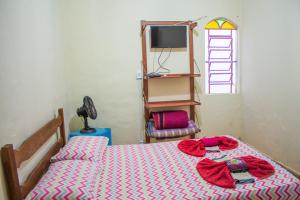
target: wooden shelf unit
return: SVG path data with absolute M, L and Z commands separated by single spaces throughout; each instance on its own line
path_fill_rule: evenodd
M 197 26 L 197 22 L 187 21 L 145 21 L 141 20 L 141 30 L 142 52 L 143 78 L 143 89 L 144 105 L 145 127 L 145 133 L 146 143 L 150 143 L 150 137 L 146 133 L 147 127 L 147 123 L 150 117 L 150 109 L 155 108 L 171 107 L 184 106 L 189 106 L 189 115 L 191 120 L 195 121 L 195 106 L 200 105 L 200 102 L 195 101 L 195 94 L 194 77 L 200 77 L 200 74 L 195 74 L 194 69 L 194 57 L 193 34 L 193 29 Z M 146 32 L 146 26 L 154 26 L 156 25 L 184 25 L 188 27 L 188 44 L 189 60 L 189 73 L 179 74 L 167 74 L 160 77 L 148 77 L 147 58 Z M 158 102 L 149 102 L 149 85 L 148 81 L 151 79 L 164 79 L 166 78 L 189 78 L 189 90 L 190 96 L 189 100 L 160 101 Z M 190 137 L 195 139 L 195 133 Z
M 150 102 L 145 102 L 145 107 L 149 109 L 151 108 L 155 108 L 170 107 L 188 106 L 192 106 L 201 105 L 201 103 L 193 100 L 177 100 L 173 101 L 166 101 Z
M 159 77 L 152 77 L 144 76 L 144 79 L 157 79 L 172 78 L 182 78 L 187 77 L 185 78 L 194 77 L 200 77 L 200 74 L 192 74 L 184 73 L 182 74 L 165 74 Z

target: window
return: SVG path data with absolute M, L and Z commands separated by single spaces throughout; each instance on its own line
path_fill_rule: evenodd
M 206 25 L 205 30 L 205 88 L 206 94 L 229 94 L 236 93 L 236 82 L 237 48 L 237 27 L 233 23 L 228 20 L 224 18 L 218 18 L 211 21 Z

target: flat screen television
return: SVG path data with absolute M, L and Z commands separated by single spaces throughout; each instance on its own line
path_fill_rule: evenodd
M 150 29 L 151 37 L 150 35 L 151 41 L 151 48 L 186 48 L 187 46 L 187 27 L 185 26 L 151 26 Z

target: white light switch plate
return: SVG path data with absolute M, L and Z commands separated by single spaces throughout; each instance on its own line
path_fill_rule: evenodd
M 138 80 L 142 79 L 142 73 L 141 69 L 137 69 L 136 72 L 136 79 Z

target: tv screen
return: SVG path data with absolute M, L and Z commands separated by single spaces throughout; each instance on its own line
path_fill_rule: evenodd
M 186 37 L 187 31 L 187 27 L 185 26 L 151 26 L 150 30 L 151 34 L 151 48 L 186 48 L 187 44 L 187 35 Z

